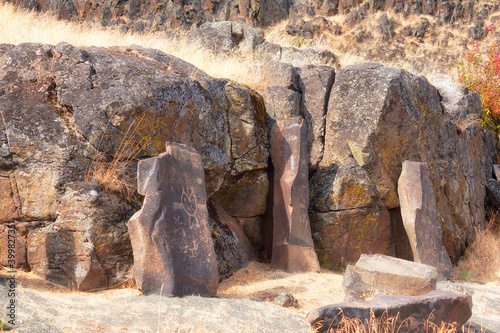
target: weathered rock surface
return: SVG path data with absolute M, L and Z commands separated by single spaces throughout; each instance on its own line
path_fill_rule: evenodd
M 290 271 L 307 271 L 320 269 L 311 236 L 308 213 L 309 191 L 307 156 L 307 148 L 306 127 L 302 118 L 292 118 L 287 120 L 277 121 L 271 132 L 271 155 L 274 168 L 274 174 L 273 241 L 272 258 L 271 262 L 274 267 Z
M 32 227 L 27 236 L 27 258 L 30 269 L 37 274 L 45 277 L 50 281 L 72 288 L 87 290 L 108 286 L 123 279 L 132 263 L 131 257 L 132 251 L 125 223 L 129 216 L 130 206 L 119 198 L 106 192 L 101 192 L 96 183 L 80 182 L 66 183 L 64 192 L 59 198 L 61 204 L 57 209 L 58 218 L 52 223 L 47 223 L 41 228 Z
M 435 267 L 430 266 L 396 258 L 382 255 L 370 255 L 362 254 L 360 258 L 354 266 L 350 265 L 347 268 L 343 280 L 343 287 L 346 294 L 344 301 L 364 300 L 378 293 L 394 295 L 399 295 L 416 296 L 425 294 L 436 289 L 437 275 L 437 271 Z
M 183 144 L 166 143 L 166 152 L 156 157 L 140 161 L 138 165 L 138 191 L 145 196 L 141 210 L 132 216 L 128 223 L 128 228 L 133 250 L 135 279 L 138 287 L 145 295 L 154 294 L 182 296 L 187 295 L 196 295 L 215 296 L 218 284 L 217 262 L 212 241 L 207 209 L 203 167 L 201 157 L 193 148 Z
M 16 229 L 15 224 L 0 224 L 0 265 L 7 267 L 10 269 L 22 269 L 27 267 L 27 260 L 26 256 L 27 252 L 26 248 L 27 247 L 25 233 L 25 228 L 20 228 L 19 224 Z
M 493 167 L 493 175 L 495 179 L 500 180 L 500 165 L 498 164 L 494 164 Z
M 475 329 L 476 332 L 494 333 L 500 331 L 500 281 L 493 281 L 485 284 L 483 283 L 462 283 L 442 280 L 437 282 L 437 289 L 457 291 L 464 294 L 471 295 L 473 303 L 473 312 L 469 322 L 464 325 L 468 329 L 470 324 L 471 330 Z
M 440 328 L 441 322 L 450 323 L 455 322 L 459 327 L 468 321 L 472 313 L 472 299 L 468 296 L 452 291 L 435 290 L 425 295 L 417 296 L 400 296 L 378 295 L 369 301 L 365 302 L 360 302 L 342 303 L 325 306 L 317 309 L 309 313 L 306 318 L 313 328 L 318 328 L 318 332 L 325 332 L 329 327 L 336 328 L 344 316 L 350 318 L 358 318 L 367 328 L 372 311 L 377 320 L 383 316 L 397 318 L 396 329 L 400 332 L 425 332 L 427 321 L 435 324 Z M 406 320 L 411 317 L 413 320 Z
M 228 102 L 229 124 L 229 132 L 231 139 L 231 157 L 234 161 L 232 174 L 240 174 L 244 172 L 266 168 L 269 154 L 268 150 L 267 129 L 264 125 L 266 112 L 263 99 L 257 92 L 234 82 L 229 82 L 224 86 Z
M 442 244 L 442 235 L 441 228 L 437 220 L 437 215 L 434 194 L 427 164 L 418 162 L 404 161 L 401 175 L 398 181 L 398 190 L 400 201 L 403 222 L 409 238 L 413 253 L 414 261 L 436 267 L 440 276 L 448 278 L 451 272 L 451 263 L 445 248 Z
M 298 69 L 299 81 L 299 86 L 302 93 L 301 103 L 302 113 L 307 125 L 307 144 L 309 163 L 309 169 L 316 170 L 319 163 L 323 156 L 324 144 L 325 121 L 330 93 L 335 77 L 335 72 L 333 68 L 325 66 L 315 66 L 309 65 Z
M 214 199 L 221 205 L 226 212 L 235 217 L 254 217 L 264 214 L 266 207 L 266 199 L 268 192 L 269 183 L 266 173 L 262 170 L 257 170 L 246 173 L 239 177 L 229 177 L 223 184 L 218 192 L 214 195 Z
M 38 44 L 0 45 L 0 60 L 0 223 L 15 221 L 21 242 L 26 243 L 29 250 L 19 247 L 20 255 L 28 258 L 27 267 L 62 285 L 92 289 L 98 281 L 101 288 L 124 280 L 132 262 L 132 253 L 125 223 L 140 206 L 136 198 L 128 200 L 120 194 L 123 185 L 113 192 L 102 182 L 96 184 L 91 178 L 98 160 L 105 164 L 119 157 L 125 162 L 134 154 L 129 152 L 118 153 L 122 141 L 128 149 L 141 142 L 149 142 L 138 150 L 137 158 L 148 158 L 163 152 L 166 141 L 188 144 L 201 153 L 208 197 L 217 192 L 229 174 L 239 177 L 248 177 L 247 173 L 257 174 L 268 165 L 267 139 L 262 98 L 254 91 L 226 80 L 212 78 L 188 63 L 158 51 L 139 47 L 81 48 L 62 43 L 55 46 Z M 91 282 L 77 282 L 75 271 L 80 260 L 86 268 L 77 268 L 82 276 L 99 275 Z M 266 197 L 267 189 L 264 179 L 252 193 L 258 198 Z M 247 202 L 247 211 L 257 215 L 264 208 L 257 198 L 255 207 Z M 136 172 L 136 160 L 131 160 L 123 179 Z M 63 251 L 70 258 L 63 263 L 58 261 Z M 133 191 L 136 182 L 125 180 L 125 184 Z M 61 248 L 55 248 L 54 237 L 62 242 Z M 248 191 L 244 185 L 239 191 Z M 235 183 L 230 177 L 228 183 Z
M 443 232 L 443 243 L 452 259 L 456 261 L 475 236 L 474 229 L 484 227 L 484 186 L 486 173 L 490 174 L 494 157 L 492 139 L 477 126 L 473 126 L 463 131 L 459 130 L 452 115 L 444 111 L 437 90 L 422 77 L 413 75 L 403 70 L 368 63 L 349 67 L 337 71 L 329 101 L 325 130 L 325 145 L 323 158 L 311 180 L 311 226 L 320 261 L 330 266 L 343 265 L 348 261 L 356 261 L 362 253 L 396 254 L 405 252 L 394 248 L 398 243 L 393 240 L 390 212 L 395 212 L 399 207 L 397 184 L 404 159 L 426 162 L 432 172 L 430 176 L 436 201 L 437 217 Z M 476 94 L 463 95 L 461 103 L 466 113 L 473 114 L 481 112 L 479 100 Z
M 486 202 L 488 205 L 490 207 L 495 211 L 500 208 L 500 183 L 498 180 L 494 179 L 487 179 L 486 182 L 485 186 L 486 190 Z

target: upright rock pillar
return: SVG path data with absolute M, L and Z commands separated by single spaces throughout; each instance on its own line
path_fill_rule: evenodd
M 273 240 L 272 259 L 272 267 L 294 272 L 316 270 L 320 268 L 314 248 L 308 215 L 309 195 L 307 142 L 306 125 L 301 117 L 277 121 L 271 132 L 271 156 L 275 171 L 274 176 Z
M 138 191 L 145 196 L 143 206 L 129 221 L 128 227 L 133 250 L 135 277 L 138 287 L 145 294 L 160 294 L 170 296 L 196 295 L 211 296 L 216 294 L 219 279 L 216 258 L 211 237 L 206 200 L 204 173 L 201 156 L 192 148 L 186 145 L 174 143 L 166 143 L 166 152 L 156 157 L 140 161 L 138 165 Z
M 427 164 L 419 162 L 404 161 L 401 175 L 398 181 L 398 191 L 402 215 L 404 226 L 409 238 L 415 262 L 421 263 L 433 266 L 437 268 L 438 274 L 445 278 L 449 277 L 451 270 L 451 261 L 445 248 L 442 241 L 442 231 L 439 223 L 437 220 L 437 214 L 435 198 Z

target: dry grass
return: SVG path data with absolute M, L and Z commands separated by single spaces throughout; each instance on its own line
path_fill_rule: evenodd
M 486 229 L 477 233 L 476 239 L 469 247 L 466 251 L 465 255 L 452 272 L 452 278 L 458 280 L 464 280 L 485 283 L 492 281 L 496 281 L 500 280 L 500 217 L 496 213 L 491 218 Z
M 70 291 L 60 286 L 54 285 L 36 276 L 32 273 L 18 272 L 17 279 L 20 283 L 20 299 L 23 303 L 22 311 L 33 313 L 49 322 L 54 321 L 58 326 L 68 332 L 79 332 L 83 323 L 89 332 L 118 331 L 125 329 L 130 321 L 123 319 L 129 316 L 149 316 L 148 323 L 143 326 L 145 332 L 228 332 L 226 319 L 237 328 L 233 332 L 266 332 L 261 327 L 268 327 L 270 332 L 276 332 L 272 326 L 268 326 L 271 311 L 281 311 L 279 306 L 272 307 L 266 302 L 273 302 L 274 298 L 282 292 L 291 292 L 299 302 L 299 308 L 287 312 L 290 318 L 304 322 L 303 314 L 321 306 L 340 302 L 344 294 L 341 288 L 342 275 L 328 271 L 294 274 L 272 269 L 267 264 L 252 263 L 246 268 L 239 271 L 231 278 L 220 284 L 217 298 L 186 298 L 140 297 L 140 291 L 130 288 L 100 291 L 96 293 Z M 387 316 L 377 319 L 373 318 L 366 327 L 357 319 L 343 318 L 338 332 L 361 333 L 397 333 L 402 324 L 397 323 L 397 318 Z M 444 323 L 439 327 L 429 322 L 426 333 L 458 333 L 454 325 Z M 248 299 L 259 300 L 265 302 L 244 303 Z M 238 312 L 243 310 L 245 319 L 239 318 Z M 252 313 L 250 322 L 247 314 L 250 308 Z M 90 316 L 93 320 L 85 323 L 85 318 Z M 466 327 L 463 332 L 476 332 Z M 131 331 L 136 331 L 137 327 L 127 327 Z M 299 332 L 290 329 L 282 332 Z M 0 269 L 0 276 L 7 272 Z M 32 317 L 23 314 L 24 319 Z M 234 306 L 242 307 L 235 310 Z M 288 322 L 282 317 L 281 321 Z M 24 295 L 33 295 L 28 298 Z
M 139 142 L 135 139 L 137 130 L 144 117 L 134 120 L 127 129 L 116 151 L 112 155 L 108 152 L 98 152 L 93 159 L 91 164 L 85 174 L 85 181 L 92 181 L 97 182 L 102 189 L 109 192 L 118 193 L 130 200 L 133 196 L 136 189 L 136 175 L 129 170 L 136 158 L 146 147 L 151 139 L 142 138 Z M 106 135 L 107 127 L 103 132 L 98 148 L 99 150 Z M 115 116 L 112 115 L 107 125 L 108 127 Z
M 437 17 L 426 15 L 411 15 L 406 17 L 402 14 L 390 10 L 372 13 L 354 25 L 349 25 L 349 15 L 338 15 L 325 18 L 335 25 L 340 25 L 342 29 L 341 35 L 333 35 L 325 30 L 317 39 L 310 39 L 289 35 L 286 31 L 287 22 L 282 22 L 266 30 L 266 40 L 284 46 L 291 46 L 300 48 L 313 47 L 330 50 L 339 57 L 341 67 L 369 61 L 382 62 L 385 66 L 398 67 L 417 74 L 430 75 L 435 72 L 445 75 L 455 76 L 453 71 L 456 66 L 455 62 L 471 47 L 468 32 L 469 24 L 449 24 L 439 25 Z M 389 20 L 393 22 L 395 37 L 387 41 L 383 41 L 378 19 L 385 14 Z M 418 27 L 420 23 L 426 21 L 430 24 L 423 39 L 412 36 L 404 36 L 405 29 Z M 366 34 L 360 41 L 361 31 Z M 489 23 L 489 18 L 485 18 L 485 23 Z M 395 51 L 393 56 L 390 51 Z M 403 51 L 404 55 L 398 53 Z
M 467 129 L 473 127 L 477 126 L 481 126 L 481 116 L 477 114 L 469 114 L 464 117 L 460 116 L 456 119 L 455 123 L 460 131 L 463 132 Z
M 192 64 L 214 77 L 225 78 L 233 78 L 248 68 L 251 60 L 242 59 L 239 54 L 221 55 L 216 55 L 204 49 L 182 35 L 174 36 L 168 36 L 162 33 L 148 34 L 134 34 L 128 33 L 124 34 L 113 28 L 104 28 L 96 24 L 60 21 L 48 13 L 40 14 L 16 8 L 10 4 L 0 3 L 0 43 L 16 44 L 29 42 L 55 45 L 61 42 L 66 42 L 79 47 L 92 46 L 98 46 L 103 47 L 137 45 L 149 48 L 153 48 L 175 56 Z
M 401 321 L 398 315 L 394 317 L 389 317 L 386 311 L 379 319 L 375 317 L 374 313 L 370 311 L 370 321 L 364 324 L 359 318 L 349 318 L 340 313 L 339 315 L 341 319 L 336 328 L 329 327 L 326 333 L 397 333 L 401 331 L 407 331 L 411 326 L 414 319 L 411 317 Z M 476 331 L 466 326 L 459 328 L 456 323 L 448 323 L 442 322 L 439 326 L 428 320 L 427 321 L 424 333 L 476 333 Z M 316 332 L 322 327 L 320 323 L 313 330 Z M 483 328 L 481 332 L 485 331 Z
M 466 129 L 477 126 L 480 127 L 482 119 L 480 114 L 471 114 L 463 115 L 463 108 L 460 104 L 460 102 L 464 96 L 464 89 L 457 80 L 453 80 L 451 77 L 439 75 L 435 73 L 428 76 L 429 81 L 439 92 L 442 98 L 442 103 L 445 112 L 451 116 L 460 132 L 464 132 Z
M 438 90 L 443 100 L 442 103 L 447 113 L 454 115 L 459 112 L 460 112 L 459 105 L 460 100 L 464 97 L 464 91 L 459 82 L 458 81 L 446 76 L 442 76 L 435 74 L 428 76 L 429 82 Z
M 343 315 L 341 311 L 339 315 L 341 319 L 336 329 L 329 327 L 327 333 L 331 332 L 344 333 L 397 333 L 403 327 L 407 327 L 411 319 L 404 320 L 403 322 L 398 324 L 399 316 L 393 317 L 388 317 L 387 311 L 381 318 L 377 319 L 372 311 L 370 311 L 370 318 L 369 322 L 365 324 L 359 318 L 350 318 Z M 321 324 L 314 327 L 316 332 L 321 328 Z M 332 321 L 333 323 L 336 319 L 335 317 Z
M 298 300 L 298 307 L 293 309 L 298 312 L 303 313 L 307 313 L 319 307 L 330 304 L 341 302 L 344 296 L 343 290 L 341 286 L 342 282 L 342 275 L 323 269 L 319 272 L 301 273 L 288 273 L 283 271 L 271 269 L 268 264 L 252 262 L 249 266 L 238 271 L 231 277 L 220 284 L 218 290 L 218 296 L 232 298 L 249 299 L 273 302 L 275 298 L 283 292 L 292 294 Z
M 119 46 L 138 45 L 159 50 L 185 60 L 213 77 L 228 78 L 255 87 L 262 79 L 258 70 L 250 70 L 257 65 L 265 65 L 266 59 L 259 59 L 250 54 L 242 54 L 237 50 L 230 54 L 215 54 L 199 45 L 180 33 L 172 34 L 159 33 L 145 34 L 121 33 L 114 27 L 104 28 L 96 24 L 58 21 L 55 17 L 48 14 L 31 13 L 7 4 L 0 4 L 0 42 L 15 44 L 26 42 L 53 44 L 65 42 L 81 47 L 90 46 Z M 287 20 L 265 30 L 266 41 L 284 46 L 291 46 L 303 49 L 309 47 L 331 51 L 338 56 L 341 67 L 368 61 L 379 61 L 388 66 L 398 67 L 417 73 L 426 75 L 436 71 L 449 75 L 449 66 L 454 67 L 454 61 L 466 51 L 468 36 L 465 27 L 445 25 L 435 28 L 427 33 L 426 38 L 419 40 L 415 37 L 406 37 L 402 40 L 397 37 L 388 42 L 382 43 L 377 20 L 384 13 L 376 12 L 352 27 L 346 26 L 347 15 L 339 15 L 327 18 L 334 25 L 342 25 L 342 33 L 335 36 L 326 31 L 318 38 L 313 39 L 291 36 L 286 32 Z M 411 16 L 407 18 L 389 11 L 385 13 L 389 19 L 395 22 L 394 30 L 399 37 L 405 27 L 413 25 L 426 18 L 431 24 L 436 22 L 436 18 L 429 16 Z M 404 49 L 406 55 L 402 56 L 380 58 L 374 50 L 379 49 Z M 370 32 L 373 36 L 360 42 L 356 37 L 360 31 Z

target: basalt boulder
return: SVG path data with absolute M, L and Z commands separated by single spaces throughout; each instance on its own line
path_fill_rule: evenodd
M 337 71 L 330 97 L 326 119 L 324 153 L 317 172 L 312 176 L 310 214 L 314 239 L 320 260 L 327 265 L 344 265 L 349 261 L 356 261 L 362 253 L 377 253 L 394 255 L 407 250 L 394 247 L 407 247 L 407 241 L 402 243 L 395 239 L 395 224 L 401 224 L 397 185 L 404 159 L 428 163 L 432 187 L 436 201 L 437 219 L 443 232 L 443 243 L 452 260 L 457 260 L 475 236 L 474 230 L 484 228 L 484 202 L 486 177 L 490 178 L 495 153 L 492 135 L 476 125 L 464 129 L 457 126 L 457 115 L 444 110 L 438 91 L 423 77 L 414 75 L 400 69 L 384 67 L 380 64 L 360 64 Z M 466 114 L 480 114 L 481 108 L 477 94 L 469 93 L 461 96 L 462 111 Z
M 0 52 L 0 208 L 1 238 L 6 223 L 14 221 L 19 232 L 20 244 L 27 243 L 26 247 L 19 246 L 20 258 L 27 258 L 22 264 L 51 280 L 67 286 L 83 289 L 91 289 L 123 281 L 132 264 L 131 247 L 125 223 L 140 206 L 141 198 L 133 195 L 136 187 L 135 175 L 137 160 L 156 156 L 163 152 L 167 141 L 188 144 L 201 154 L 204 172 L 207 198 L 219 191 L 228 174 L 246 177 L 247 172 L 258 172 L 267 166 L 267 140 L 262 99 L 255 91 L 223 79 L 215 79 L 182 60 L 155 50 L 136 47 L 80 48 L 62 42 L 55 46 L 38 44 L 0 45 Z M 119 169 L 120 183 L 111 183 L 105 176 L 109 167 Z M 267 188 L 265 181 L 252 192 L 258 197 L 265 197 Z M 257 207 L 247 207 L 254 218 L 262 209 L 262 203 L 256 200 Z M 61 252 L 68 256 L 63 266 L 59 261 Z M 237 106 L 234 96 L 246 96 Z M 79 268 L 80 261 L 86 265 Z
M 344 301 L 350 301 L 365 300 L 376 294 L 384 294 L 414 296 L 422 295 L 436 289 L 437 278 L 438 274 L 436 268 L 431 266 L 401 259 L 382 255 L 370 255 L 362 254 L 360 258 L 355 265 L 348 265 L 343 278 L 343 286 L 345 294 Z
M 447 279 L 450 275 L 452 266 L 448 255 L 442 243 L 442 235 L 441 228 L 437 220 L 437 215 L 433 189 L 432 184 L 430 180 L 428 166 L 424 163 L 418 162 L 404 161 L 401 175 L 398 181 L 398 191 L 400 200 L 401 210 L 404 226 L 411 244 L 415 262 L 426 264 L 436 267 L 441 278 Z

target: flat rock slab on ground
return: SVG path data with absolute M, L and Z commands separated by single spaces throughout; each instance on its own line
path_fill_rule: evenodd
M 366 325 L 370 323 L 371 312 L 373 312 L 375 318 L 379 319 L 385 316 L 398 318 L 395 327 L 398 332 L 425 332 L 427 321 L 430 321 L 439 327 L 442 322 L 450 323 L 455 322 L 461 325 L 467 322 L 472 313 L 472 301 L 469 296 L 460 293 L 455 291 L 435 290 L 425 295 L 419 296 L 407 296 L 377 295 L 369 301 L 363 302 L 362 301 L 350 302 L 328 305 L 317 309 L 311 312 L 307 315 L 307 319 L 312 327 L 318 328 L 318 332 L 324 332 L 329 327 L 336 328 L 344 316 L 348 318 L 357 318 Z
M 378 254 L 372 255 L 362 254 L 360 258 L 354 266 L 349 265 L 344 275 L 343 284 L 344 290 L 346 294 L 344 301 L 364 300 L 372 296 L 377 293 L 396 295 L 404 295 L 413 296 L 422 295 L 436 289 L 437 275 L 437 271 L 435 267 L 401 259 Z

